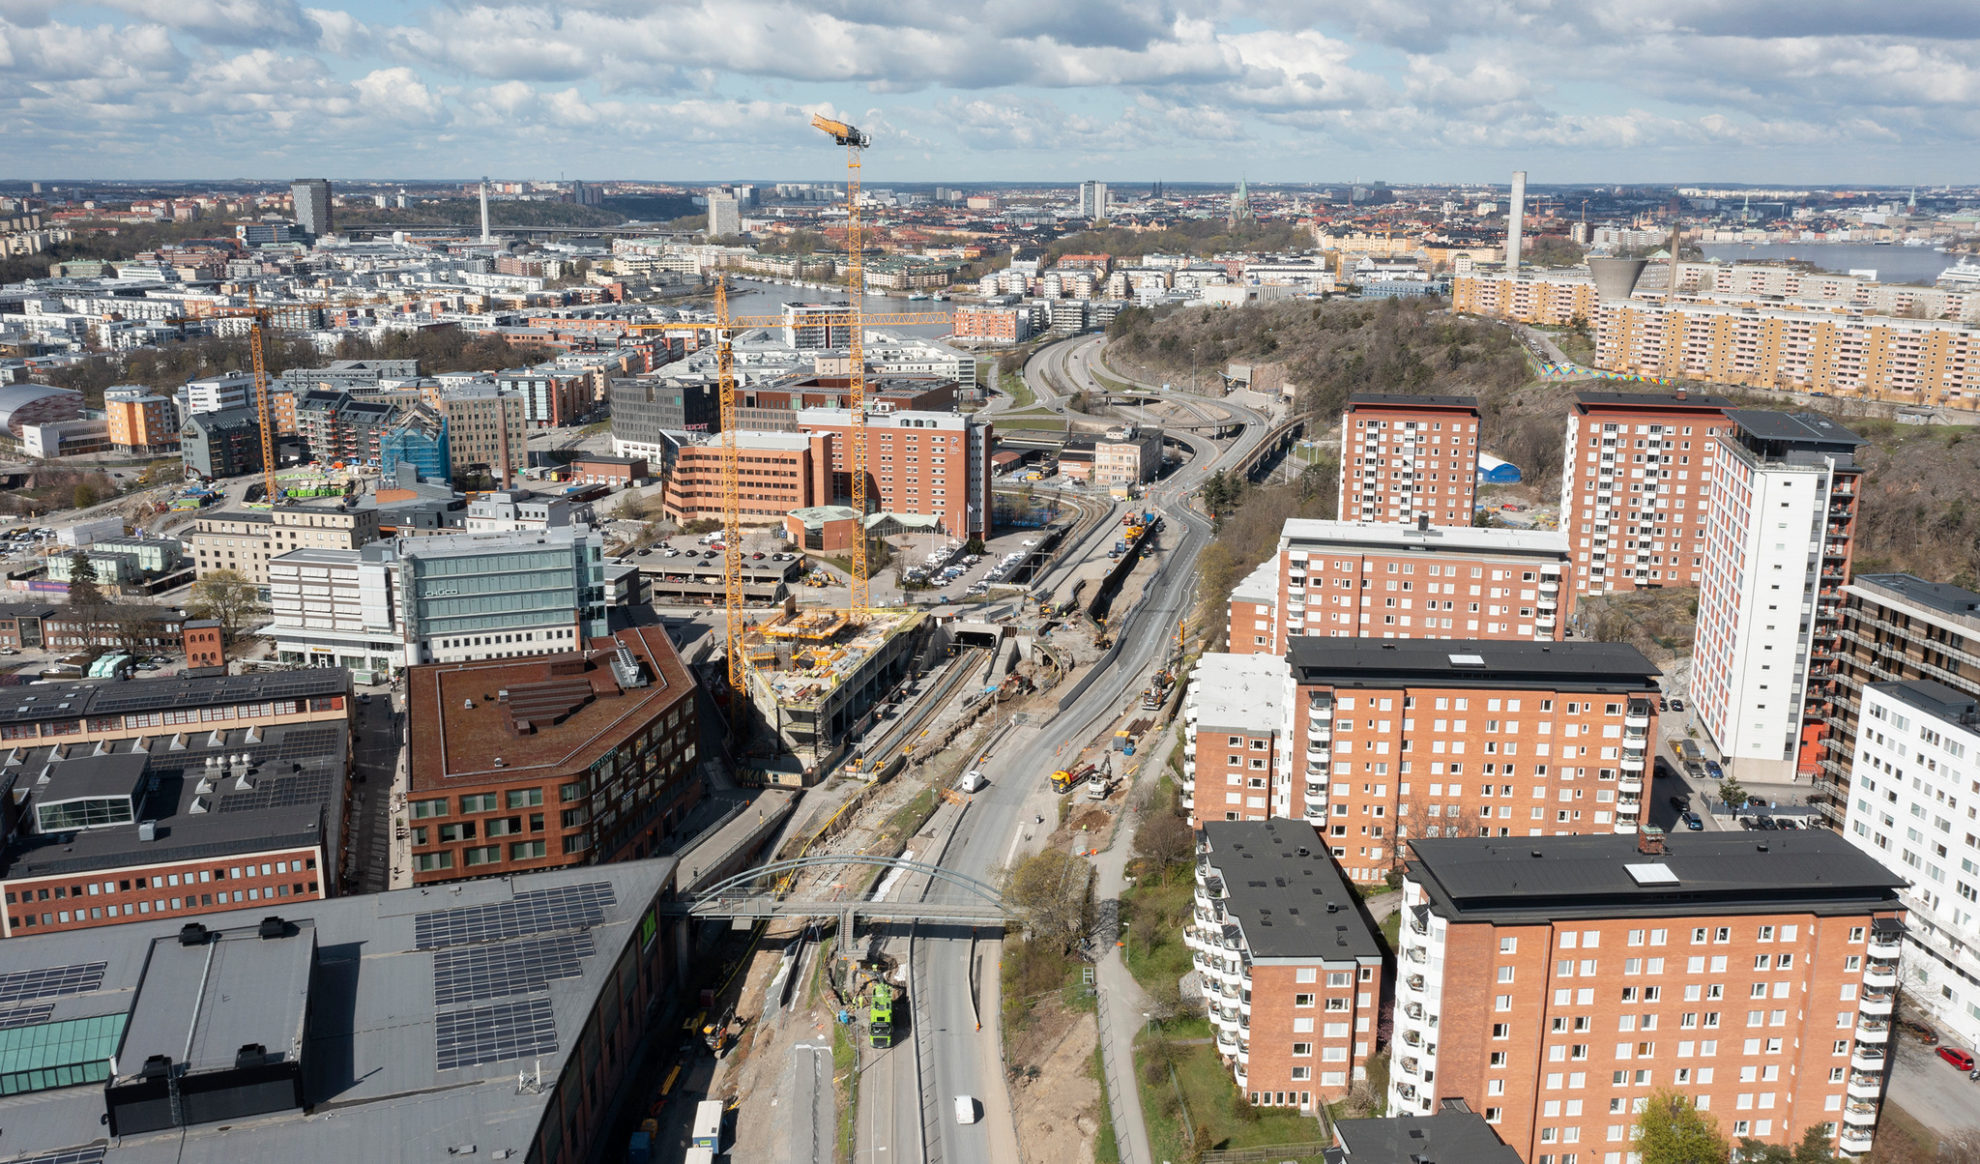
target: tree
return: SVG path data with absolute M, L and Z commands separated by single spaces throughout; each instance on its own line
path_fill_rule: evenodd
M 253 618 L 263 612 L 256 586 L 234 570 L 216 570 L 197 581 L 192 588 L 188 608 L 193 617 L 214 620 L 220 624 L 223 649 L 231 648 L 241 632 Z
M 1678 1092 L 1660 1090 L 1648 1097 L 1645 1108 L 1636 1121 L 1637 1147 L 1643 1164 L 1724 1164 L 1730 1156 L 1730 1146 L 1717 1130 L 1716 1121 L 1707 1114 L 1699 1112 L 1688 1097 Z
M 1090 864 L 1061 850 L 1049 849 L 1028 856 L 1005 872 L 1001 888 L 1002 895 L 1018 912 L 1033 940 L 1043 941 L 1066 954 L 1076 950 L 1091 929 Z
M 1146 814 L 1134 834 L 1132 843 L 1134 855 L 1148 862 L 1167 884 L 1172 868 L 1189 860 L 1194 851 L 1194 835 L 1187 822 L 1170 812 L 1159 808 Z
M 99 585 L 93 564 L 85 552 L 79 549 L 70 555 L 70 580 L 68 586 L 68 603 L 75 618 L 84 625 L 83 636 L 86 644 L 93 643 L 97 638 L 99 626 L 102 622 L 107 601 Z
M 1749 797 L 1747 792 L 1734 777 L 1727 775 L 1720 784 L 1720 794 L 1730 809 L 1736 810 L 1744 807 Z

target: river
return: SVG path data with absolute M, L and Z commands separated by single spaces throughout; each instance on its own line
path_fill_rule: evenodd
M 1715 260 L 1773 262 L 1791 259 L 1809 262 L 1824 270 L 1845 273 L 1852 269 L 1874 269 L 1880 282 L 1931 285 L 1940 273 L 1957 262 L 1958 257 L 1926 247 L 1882 246 L 1860 243 L 1804 243 L 1766 244 L 1702 244 L 1701 249 L 1706 259 Z

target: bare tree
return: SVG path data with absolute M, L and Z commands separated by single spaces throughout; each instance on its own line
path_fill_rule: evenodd
M 1005 872 L 1001 889 L 1004 899 L 1017 909 L 1032 937 L 1068 953 L 1075 950 L 1091 929 L 1090 889 L 1092 866 L 1066 852 L 1052 848 L 1028 856 Z

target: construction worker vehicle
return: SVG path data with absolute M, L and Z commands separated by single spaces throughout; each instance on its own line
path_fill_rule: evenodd
M 1052 787 L 1055 793 L 1064 794 L 1091 778 L 1097 769 L 1094 763 L 1082 763 L 1069 770 L 1061 770 L 1054 772 L 1051 778 Z

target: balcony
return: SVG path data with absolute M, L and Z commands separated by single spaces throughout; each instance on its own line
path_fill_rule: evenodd
M 1319 718 L 1310 718 L 1307 733 L 1310 741 L 1319 742 L 1331 741 L 1332 729 L 1331 720 Z
M 1249 1055 L 1249 1050 L 1248 1043 L 1244 1042 L 1240 1042 L 1236 1055 L 1238 1063 L 1248 1065 Z
M 1426 1013 L 1425 1009 L 1420 1002 L 1409 1002 L 1403 1008 L 1405 1017 L 1412 1022 L 1419 1022 L 1423 1021 Z
M 1307 804 L 1301 815 L 1302 820 L 1317 827 L 1325 822 L 1327 812 L 1325 804 L 1316 805 Z
M 1397 1060 L 1397 1065 L 1406 1076 L 1413 1078 L 1419 1078 L 1421 1074 L 1420 1069 L 1421 1065 L 1419 1059 L 1414 1056 L 1402 1056 Z
M 1402 956 L 1405 961 L 1418 965 L 1427 965 L 1427 954 L 1423 946 L 1412 945 L 1405 949 Z
M 1328 792 L 1325 783 L 1309 783 L 1304 786 L 1303 799 L 1310 805 L 1319 805 L 1324 807 L 1327 802 Z
M 1650 715 L 1650 706 L 1647 702 L 1631 701 L 1626 710 L 1624 720 L 1624 729 L 1641 732 L 1647 729 Z
M 1239 1046 L 1239 1039 L 1234 1029 L 1228 1032 L 1219 1027 L 1216 1036 L 1216 1046 L 1219 1054 L 1225 1056 L 1233 1056 L 1237 1053 Z
M 1862 1073 L 1853 1073 L 1848 1080 L 1846 1092 L 1851 1098 L 1875 1101 L 1882 1093 L 1883 1081 L 1881 1075 Z
M 1539 582 L 1539 589 L 1542 594 L 1556 594 L 1559 589 L 1559 577 L 1543 575 Z
M 1880 1045 L 1889 1043 L 1891 1024 L 1885 1020 L 1861 1017 L 1856 1028 L 1855 1036 L 1859 1042 Z
M 1844 1113 L 1845 1122 L 1852 1125 L 1866 1127 L 1874 1127 L 1878 1116 L 1878 1106 L 1874 1103 L 1853 1102 L 1845 1104 Z
M 1641 793 L 1643 789 L 1643 782 L 1639 773 L 1636 777 L 1626 776 L 1620 778 L 1618 786 L 1620 792 L 1627 793 Z
M 1408 922 L 1409 931 L 1413 934 L 1419 936 L 1426 936 L 1430 933 L 1427 923 L 1427 910 L 1412 910 Z
M 1409 974 L 1404 980 L 1407 989 L 1418 994 L 1426 992 L 1426 980 L 1423 974 Z
M 1859 1071 L 1870 1073 L 1881 1073 L 1885 1068 L 1888 1060 L 1884 1051 L 1880 1048 L 1858 1045 L 1853 1048 L 1850 1063 L 1851 1067 Z
M 1860 1153 L 1867 1152 L 1871 1149 L 1873 1138 L 1872 1129 L 1846 1125 L 1840 1130 L 1837 1147 L 1845 1153 Z
M 1412 1028 L 1404 1031 L 1400 1037 L 1404 1044 L 1412 1048 L 1420 1048 L 1423 1042 L 1422 1032 Z
M 1891 919 L 1881 919 L 1872 924 L 1867 951 L 1870 958 L 1895 961 L 1901 956 L 1903 936 L 1907 932 L 1902 922 Z
M 1898 965 L 1895 959 L 1873 959 L 1866 964 L 1863 981 L 1867 987 L 1895 987 L 1898 983 Z
M 1891 990 L 1872 990 L 1863 992 L 1860 1002 L 1860 1011 L 1865 1014 L 1880 1016 L 1887 1016 L 1893 1013 L 1896 994 Z

